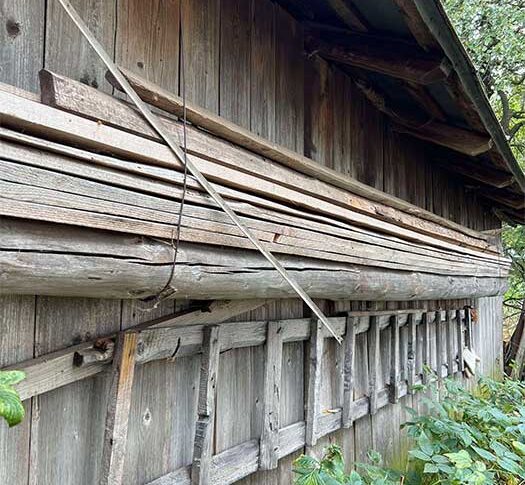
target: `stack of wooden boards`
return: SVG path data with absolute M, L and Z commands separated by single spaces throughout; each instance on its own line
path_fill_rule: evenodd
M 204 110 L 188 106 L 187 155 L 254 233 L 276 254 L 287 255 L 285 261 L 314 261 L 318 271 L 330 270 L 334 264 L 347 268 L 372 267 L 385 273 L 408 272 L 429 278 L 433 275 L 447 276 L 440 284 L 450 284 L 452 277 L 470 281 L 470 286 L 459 292 L 460 283 L 456 279 L 457 298 L 502 292 L 509 264 L 487 237 L 375 190 L 264 140 Z M 170 240 L 173 236 L 183 193 L 183 166 L 134 109 L 125 102 L 77 82 L 43 70 L 41 76 L 42 102 L 28 95 L 0 90 L 0 215 L 138 235 L 158 239 L 171 251 Z M 227 257 L 238 257 L 241 271 L 253 251 L 250 243 L 202 189 L 193 177 L 188 176 L 180 238 L 186 248 L 199 248 L 198 254 L 209 251 L 209 261 L 220 258 L 224 247 L 243 249 Z M 172 135 L 183 144 L 183 124 L 173 115 L 180 115 L 180 99 L 129 76 L 144 99 L 170 112 L 160 115 Z M 0 251 L 17 249 L 5 244 L 6 230 L 0 233 Z M 427 280 L 419 279 L 420 286 L 428 286 Z M 17 229 L 10 223 L 10 233 Z

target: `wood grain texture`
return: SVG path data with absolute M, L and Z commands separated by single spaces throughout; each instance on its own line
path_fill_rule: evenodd
M 318 438 L 318 420 L 320 416 L 320 412 L 321 398 L 320 394 L 321 390 L 321 371 L 324 343 L 324 337 L 322 325 L 317 319 L 313 319 L 311 324 L 311 328 L 309 354 L 308 360 L 309 364 L 308 369 L 308 388 L 306 412 L 306 442 L 307 446 L 314 446 Z

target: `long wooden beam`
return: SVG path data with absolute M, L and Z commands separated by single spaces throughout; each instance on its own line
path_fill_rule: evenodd
M 488 151 L 492 145 L 491 140 L 488 136 L 444 123 L 431 118 L 423 119 L 419 116 L 414 115 L 401 107 L 393 105 L 385 94 L 362 78 L 356 80 L 356 85 L 376 108 L 387 115 L 395 122 L 394 130 L 453 149 L 466 155 L 475 156 Z
M 231 145 L 207 138 L 199 130 L 189 129 L 187 133 L 189 150 L 208 159 L 216 159 L 221 165 L 220 171 L 214 171 L 209 162 L 205 167 L 202 161 L 195 161 L 205 173 L 213 178 L 222 176 L 222 183 L 230 184 L 240 177 L 239 173 L 226 172 L 224 165 L 252 174 L 265 180 L 251 183 L 252 190 L 262 190 L 269 180 L 278 184 L 299 189 L 305 195 L 294 199 L 294 204 L 303 203 L 312 195 L 387 221 L 391 221 L 421 232 L 430 232 L 441 237 L 458 238 L 464 243 L 478 245 L 480 244 L 461 235 L 454 235 L 449 228 L 476 238 L 479 234 L 457 225 L 452 226 L 440 217 L 438 227 L 426 219 L 427 212 L 405 202 L 403 213 L 396 209 L 398 200 L 368 187 L 363 193 L 375 195 L 380 194 L 384 201 L 377 204 L 359 196 L 351 195 L 332 185 L 333 181 L 326 180 L 330 185 L 322 181 L 325 170 L 313 161 L 270 143 L 216 116 L 188 106 L 187 116 L 190 121 L 232 141 L 273 159 L 290 167 L 294 172 L 267 160 L 256 160 Z M 43 99 L 52 105 L 71 112 L 79 113 L 113 125 L 117 124 L 137 133 L 150 135 L 151 131 L 131 108 L 108 96 L 93 89 L 44 70 L 41 74 Z M 165 110 L 180 115 L 182 107 L 177 98 L 148 83 L 141 80 L 126 72 L 132 85 L 145 100 Z M 363 185 L 348 178 L 351 186 L 341 187 L 359 194 Z M 180 126 L 168 121 L 168 127 L 181 136 Z M 280 193 L 274 190 L 263 192 L 274 197 Z M 305 170 L 305 159 L 311 168 L 316 167 L 315 171 Z M 330 171 L 338 178 L 346 178 L 336 172 Z M 312 204 L 318 211 L 323 205 Z M 308 177 L 302 174 L 306 173 L 316 178 Z M 276 154 L 284 155 L 284 159 L 280 158 Z M 393 199 L 393 207 L 388 207 Z M 162 159 L 160 152 L 157 159 Z
M 0 291 L 4 294 L 33 294 L 125 298 L 140 298 L 156 294 L 165 284 L 171 271 L 172 249 L 168 243 L 142 237 L 125 236 L 107 232 L 31 223 L 27 221 L 9 221 L 5 219 L 0 232 L 0 267 L 4 276 Z M 498 295 L 505 291 L 508 268 L 504 267 L 489 277 L 477 276 L 438 275 L 414 271 L 400 271 L 287 255 L 283 255 L 283 263 L 309 290 L 316 298 L 368 300 L 402 300 L 468 298 Z M 175 273 L 173 298 L 189 299 L 288 298 L 294 295 L 278 274 L 253 251 L 216 247 L 212 249 L 209 245 L 181 243 Z
M 478 237 L 478 233 L 400 199 L 373 188 L 354 179 L 317 163 L 310 159 L 260 137 L 206 110 L 190 104 L 187 107 L 187 119 L 192 123 L 205 129 L 211 133 L 248 149 L 254 152 L 300 172 L 373 201 L 384 205 L 382 209 L 389 207 L 437 224 L 473 237 Z M 144 100 L 155 106 L 178 116 L 182 115 L 183 104 L 182 99 L 143 79 L 131 72 L 123 69 L 123 73 Z M 54 77 L 53 82 L 54 86 L 59 86 L 60 78 Z
M 448 66 L 443 56 L 430 55 L 418 47 L 399 39 L 379 37 L 375 35 L 360 34 L 349 32 L 342 34 L 333 32 L 321 34 L 311 29 L 307 34 L 306 45 L 309 51 L 331 61 L 387 75 L 399 79 L 425 85 L 441 81 L 446 79 L 449 71 Z

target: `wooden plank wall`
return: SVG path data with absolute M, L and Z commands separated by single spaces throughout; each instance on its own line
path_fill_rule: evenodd
M 492 227 L 494 221 L 481 212 L 481 206 L 472 194 L 465 194 L 459 183 L 425 161 L 426 144 L 392 132 L 386 119 L 369 105 L 347 76 L 317 59 L 304 58 L 301 26 L 271 0 L 153 0 L 147 4 L 141 0 L 73 0 L 76 7 L 118 62 L 172 91 L 181 93 L 181 38 L 184 49 L 187 98 L 258 133 L 344 173 L 479 230 Z M 35 398 L 28 403 L 25 423 L 10 431 L 0 424 L 0 484 L 96 484 L 102 447 L 107 376 L 100 375 Z M 133 393 L 125 483 L 140 484 L 191 463 L 200 358 L 193 356 L 171 362 L 155 362 L 137 368 Z M 17 296 L 0 298 L 0 367 L 172 312 L 177 304 L 170 301 L 151 311 L 147 304 L 127 301 Z M 0 81 L 38 92 L 37 73 L 43 66 L 110 92 L 101 64 L 60 9 L 56 0 L 5 0 L 0 11 Z M 261 434 L 263 370 L 263 346 L 232 350 L 221 356 L 214 454 Z M 349 461 L 365 459 L 367 448 L 381 449 L 394 462 L 404 443 L 397 426 L 405 419 L 402 404 L 419 406 L 417 399 L 407 395 L 398 406 L 388 406 L 354 423 L 353 427 L 320 440 L 311 451 L 318 454 L 329 440 L 340 442 Z M 304 419 L 306 343 L 302 342 L 284 344 L 282 364 L 281 427 Z M 480 323 L 475 329 L 484 371 L 491 373 L 498 368 L 499 349 L 494 346 L 501 308 L 499 299 L 478 300 Z M 342 406 L 342 390 L 333 370 L 343 366 L 339 348 L 329 338 L 323 351 L 322 408 Z M 370 360 L 368 336 L 362 333 L 356 340 L 355 399 L 368 393 Z M 306 315 L 300 300 L 285 300 L 238 317 L 242 320 L 302 317 Z M 242 483 L 265 484 L 291 484 L 291 462 L 297 453 L 281 460 L 278 469 L 249 476 Z M 347 302 L 319 302 L 326 312 L 373 308 L 407 308 L 408 303 Z M 380 334 L 381 364 L 378 387 L 388 381 L 388 328 Z M 417 307 L 445 308 L 448 302 L 417 302 Z M 430 342 L 435 361 L 435 338 Z M 402 332 L 401 345 L 408 337 Z

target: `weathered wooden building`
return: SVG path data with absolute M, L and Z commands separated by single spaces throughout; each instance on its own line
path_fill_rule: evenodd
M 27 408 L 24 423 L 11 429 L 0 423 L 0 483 L 12 485 L 234 483 L 292 483 L 291 461 L 303 451 L 319 452 L 330 440 L 340 442 L 349 461 L 362 460 L 373 447 L 394 463 L 403 455 L 404 441 L 398 427 L 406 417 L 403 405 L 420 406 L 409 385 L 422 379 L 426 363 L 442 376 L 462 374 L 465 349 L 478 355 L 477 372 L 498 375 L 501 370 L 501 304 L 509 263 L 502 255 L 497 235 L 502 220 L 524 221 L 524 180 L 473 68 L 437 0 L 74 0 L 72 4 L 142 98 L 150 104 L 194 165 L 328 316 L 331 329 L 344 340 L 341 346 L 277 272 L 220 209 L 159 136 L 118 90 L 118 84 L 57 0 L 0 0 L 0 367 L 24 368 L 28 377 L 18 388 Z

